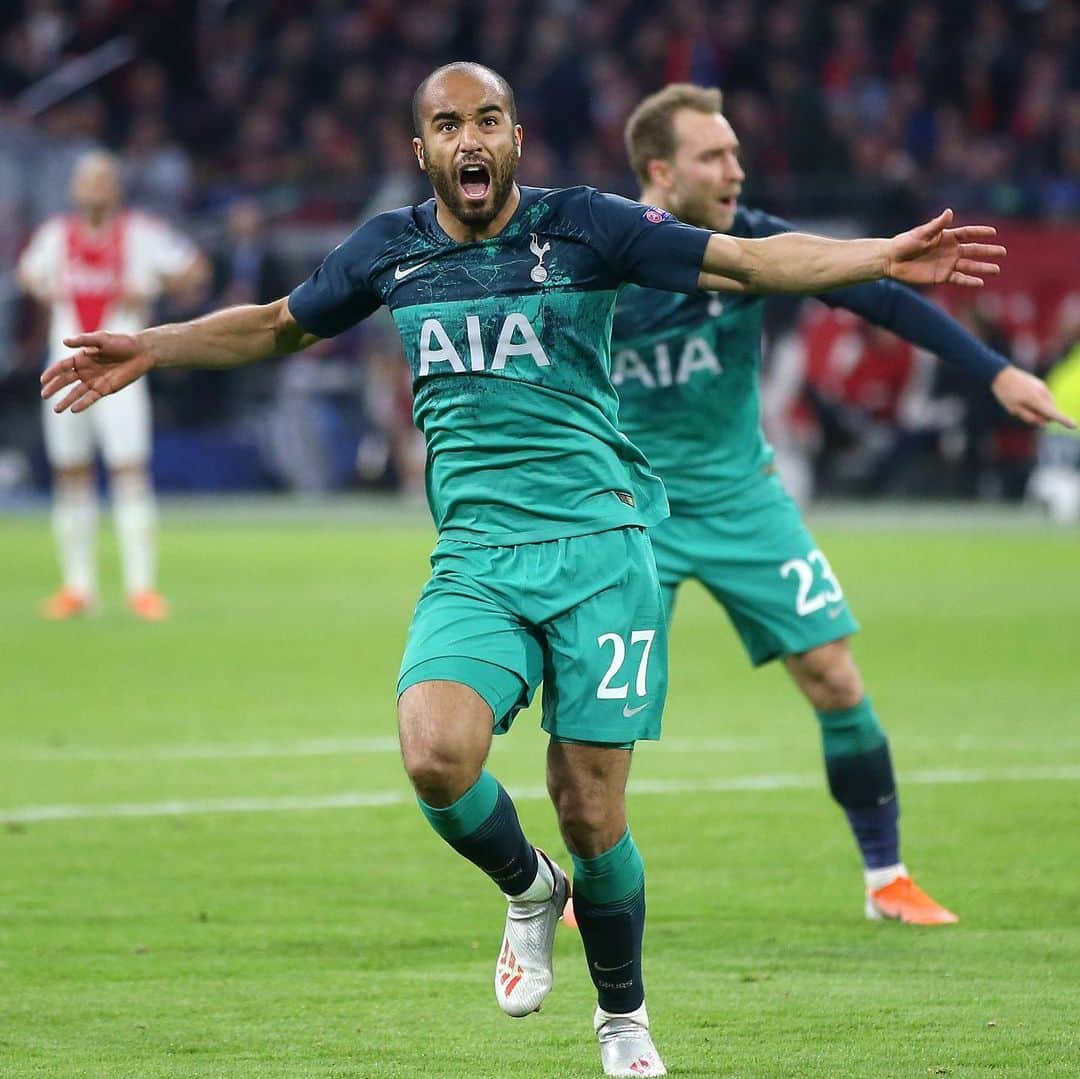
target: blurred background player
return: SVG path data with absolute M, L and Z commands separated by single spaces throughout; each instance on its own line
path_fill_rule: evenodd
M 630 284 L 621 292 L 613 329 L 613 380 L 620 394 L 620 426 L 666 482 L 672 513 L 650 531 L 669 618 L 679 584 L 697 577 L 726 610 L 755 666 L 780 658 L 819 718 L 830 790 L 847 815 L 865 864 L 866 916 L 922 924 L 954 923 L 956 917 L 914 885 L 900 857 L 896 787 L 887 739 L 867 695 L 847 639 L 857 628 L 838 581 L 777 476 L 773 452 L 762 433 L 759 389 L 763 296 L 663 293 Z M 794 228 L 780 219 L 738 206 L 744 176 L 736 134 L 722 113 L 721 92 L 689 84 L 674 84 L 643 100 L 628 120 L 625 141 L 642 189 L 641 198 L 690 224 L 747 238 L 774 235 Z M 881 281 L 844 288 L 818 297 L 830 305 L 844 307 L 934 353 L 989 384 L 1002 407 L 1030 424 L 1064 419 L 1045 385 L 984 346 L 942 311 L 897 282 Z
M 209 265 L 193 244 L 159 219 L 123 208 L 119 165 L 111 154 L 94 150 L 78 158 L 69 188 L 74 212 L 47 220 L 33 235 L 18 264 L 18 282 L 24 290 L 49 309 L 49 362 L 64 354 L 63 337 L 104 328 L 131 333 L 144 327 L 151 303 L 162 293 L 184 293 L 200 288 L 209 276 Z M 96 539 L 98 510 L 94 468 L 95 450 L 99 448 L 109 475 L 109 487 L 128 603 L 135 615 L 152 621 L 166 617 L 169 608 L 156 587 L 155 503 L 148 470 L 151 448 L 151 406 L 147 385 L 140 382 L 111 397 L 102 410 L 83 415 L 57 414 L 47 406 L 43 411 L 46 453 L 53 472 L 53 527 L 62 576 L 62 588 L 45 602 L 42 613 L 49 619 L 65 619 L 92 610 L 97 601 Z

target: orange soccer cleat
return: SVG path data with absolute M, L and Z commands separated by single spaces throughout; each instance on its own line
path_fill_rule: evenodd
M 160 593 L 152 590 L 143 590 L 131 594 L 128 601 L 131 611 L 138 617 L 147 621 L 159 621 L 168 617 L 169 611 L 168 603 Z
M 866 917 L 872 920 L 890 919 L 913 925 L 937 925 L 958 923 L 959 917 L 939 904 L 927 894 L 907 875 L 902 875 L 877 890 L 866 892 Z
M 66 620 L 90 612 L 93 607 L 93 601 L 89 596 L 64 587 L 45 601 L 42 606 L 42 614 L 45 619 L 56 621 Z
M 562 913 L 562 920 L 570 929 L 578 929 L 578 924 L 574 910 L 572 895 L 568 898 Z

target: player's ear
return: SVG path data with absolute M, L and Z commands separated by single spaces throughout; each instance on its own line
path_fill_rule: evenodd
M 414 152 L 416 156 L 420 170 L 426 172 L 426 167 L 424 155 L 424 147 L 423 140 L 417 136 L 412 141 Z
M 519 123 L 514 126 L 514 138 L 517 155 L 520 159 L 522 153 L 523 133 L 523 128 Z
M 664 191 L 670 191 L 673 186 L 671 163 L 664 159 L 656 158 L 649 161 L 647 167 L 647 171 L 649 186 L 655 186 Z

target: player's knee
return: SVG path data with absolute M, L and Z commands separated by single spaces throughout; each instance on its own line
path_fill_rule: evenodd
M 427 684 L 414 686 L 404 692 L 399 701 L 399 734 L 403 764 L 417 794 L 430 805 L 445 806 L 455 801 L 475 783 L 480 774 L 490 740 L 490 719 L 482 715 L 474 717 L 468 709 L 446 707 L 445 697 L 433 696 Z
M 449 806 L 470 788 L 479 776 L 480 768 L 442 751 L 436 746 L 422 746 L 414 744 L 407 750 L 403 744 L 402 752 L 405 769 L 417 795 L 431 806 Z
M 580 857 L 595 857 L 612 847 L 625 831 L 626 825 L 624 808 L 621 801 L 597 792 L 586 793 L 576 789 L 550 790 L 557 814 L 561 833 L 569 849 Z
M 431 806 L 448 806 L 459 798 L 476 782 L 482 768 L 483 758 L 478 759 L 466 747 L 452 741 L 426 738 L 422 736 L 407 736 L 403 730 L 401 741 L 401 750 L 404 767 L 417 795 Z
M 109 478 L 112 491 L 117 494 L 126 495 L 137 495 L 149 492 L 150 488 L 150 478 L 145 468 L 140 465 L 130 465 L 111 469 Z
M 92 467 L 88 465 L 79 465 L 79 466 L 59 468 L 54 468 L 54 481 L 57 489 L 72 490 L 90 487 L 93 482 L 93 474 Z
M 800 687 L 816 711 L 838 711 L 854 707 L 866 694 L 860 673 L 846 641 L 837 641 L 792 658 L 793 673 Z

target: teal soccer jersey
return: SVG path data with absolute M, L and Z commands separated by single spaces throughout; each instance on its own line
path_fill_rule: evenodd
M 680 224 L 666 213 L 587 188 L 552 190 L 522 188 L 520 205 L 506 228 L 496 237 L 471 243 L 454 243 L 437 224 L 434 201 L 380 215 L 350 235 L 288 299 L 291 312 L 301 327 L 323 338 L 340 333 L 384 304 L 392 311 L 414 376 L 414 418 L 428 445 L 428 499 L 440 536 L 496 545 L 536 542 L 626 526 L 649 526 L 667 514 L 664 492 L 641 453 L 616 427 L 617 397 L 611 385 L 609 342 L 616 293 L 625 280 L 660 289 L 688 291 L 695 288 L 709 232 Z
M 318 336 L 335 335 L 384 304 L 393 312 L 413 375 L 415 419 L 428 444 L 427 491 L 439 538 L 432 560 L 433 572 L 414 613 L 398 682 L 399 694 L 420 682 L 448 680 L 468 685 L 490 705 L 494 730 L 503 732 L 544 682 L 543 726 L 557 739 L 623 746 L 658 736 L 666 688 L 666 625 L 655 563 L 645 529 L 668 515 L 664 490 L 639 451 L 616 427 L 618 400 L 610 380 L 610 333 L 617 291 L 625 280 L 662 289 L 694 290 L 710 233 L 681 225 L 664 212 L 586 188 L 547 190 L 525 188 L 511 221 L 498 236 L 474 243 L 454 243 L 437 224 L 434 201 L 379 216 L 350 236 L 288 300 L 298 324 Z
M 613 326 L 612 377 L 620 398 L 619 427 L 642 451 L 664 482 L 674 513 L 707 514 L 721 508 L 769 471 L 774 454 L 761 431 L 759 383 L 764 296 L 699 292 L 687 295 L 628 285 L 621 293 Z M 788 230 L 788 226 L 774 217 L 738 209 L 731 235 L 754 238 Z
M 629 285 L 620 296 L 613 327 L 612 377 L 620 398 L 619 423 L 626 435 L 641 448 L 667 488 L 672 516 L 651 529 L 655 557 L 669 617 L 678 587 L 687 578 L 697 578 L 723 604 L 754 664 L 806 650 L 853 633 L 858 628 L 829 564 L 803 523 L 801 515 L 774 475 L 773 452 L 761 429 L 759 384 L 764 297 L 699 292 L 690 296 Z M 753 238 L 791 229 L 777 218 L 739 208 L 730 234 Z

